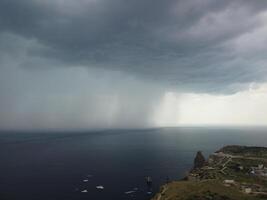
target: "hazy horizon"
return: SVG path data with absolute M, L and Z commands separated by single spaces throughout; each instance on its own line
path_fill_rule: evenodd
M 166 129 L 200 129 L 198 130 L 205 129 L 218 129 L 225 130 L 229 129 L 233 130 L 237 129 L 242 130 L 256 130 L 258 129 L 267 130 L 267 126 L 265 125 L 207 125 L 199 124 L 201 125 L 194 124 L 196 125 L 190 125 L 170 126 L 161 126 L 141 127 L 137 128 L 135 127 L 131 127 L 123 128 L 125 127 L 113 128 L 96 128 L 76 129 L 62 129 L 58 128 L 52 129 L 0 129 L 0 132 L 4 132 L 23 133 L 45 133 L 43 132 L 52 133 L 83 133 L 87 132 L 90 133 L 90 132 L 94 133 L 99 132 L 114 131 L 118 130 L 119 131 L 144 131 Z

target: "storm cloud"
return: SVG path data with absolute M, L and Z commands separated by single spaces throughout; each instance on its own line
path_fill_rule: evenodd
M 55 60 L 65 65 L 93 67 L 123 71 L 139 78 L 147 78 L 157 81 L 161 81 L 174 87 L 196 91 L 235 91 L 234 87 L 251 82 L 266 80 L 266 56 L 264 52 L 265 47 L 260 48 L 260 55 L 255 55 L 254 43 L 261 43 L 264 38 L 257 38 L 257 31 L 266 31 L 266 15 L 267 3 L 262 1 L 215 1 L 211 0 L 197 1 L 157 0 L 133 1 L 115 0 L 111 1 L 103 0 L 55 0 L 51 1 L 29 0 L 22 1 L 12 0 L 0 0 L 0 27 L 2 34 L 13 34 L 22 38 L 35 40 L 43 48 L 33 48 L 29 53 L 32 59 L 42 59 L 50 65 L 49 60 Z M 243 37 L 248 37 L 245 42 L 252 43 L 244 47 L 238 41 Z M 39 65 L 33 63 L 34 67 L 38 69 Z
M 119 126 L 120 122 L 127 126 L 153 125 L 148 119 L 162 96 L 163 91 L 173 90 L 179 92 L 222 94 L 233 94 L 248 88 L 251 83 L 263 83 L 267 81 L 267 2 L 259 0 L 189 0 L 185 1 L 179 0 L 62 0 L 0 0 L 0 79 L 2 124 L 14 124 L 9 119 L 18 118 L 19 114 L 31 113 L 29 118 L 39 119 L 41 124 L 45 124 L 43 119 L 52 119 L 47 116 L 64 116 L 77 115 L 77 127 L 90 121 L 92 126 L 99 127 L 105 112 L 112 113 L 112 117 L 106 118 L 105 123 Z M 69 113 L 64 113 L 67 109 L 59 103 L 67 99 L 76 104 L 68 103 Z M 33 96 L 38 97 L 38 108 L 34 107 Z M 67 124 L 75 118 L 61 119 Z M 93 118 L 88 117 L 88 112 L 97 113 Z M 46 122 L 52 127 L 57 127 L 58 123 Z M 100 103 L 106 95 L 108 96 L 105 102 Z M 47 114 L 46 106 L 52 111 Z M 113 102 L 111 107 L 107 106 L 109 102 Z

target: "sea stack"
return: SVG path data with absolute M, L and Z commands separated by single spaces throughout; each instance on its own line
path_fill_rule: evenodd
M 194 160 L 194 168 L 192 169 L 197 169 L 202 168 L 205 164 L 206 163 L 205 158 L 202 153 L 201 151 L 198 151 Z

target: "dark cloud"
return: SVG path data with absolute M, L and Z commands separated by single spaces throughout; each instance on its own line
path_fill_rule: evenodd
M 46 1 L 38 0 L 0 0 L 0 29 L 2 33 L 16 35 L 25 39 L 35 41 L 38 45 L 27 50 L 28 61 L 23 65 L 36 67 L 53 65 L 62 66 L 83 66 L 122 71 L 140 79 L 147 79 L 158 82 L 164 85 L 185 91 L 204 92 L 234 92 L 239 90 L 241 85 L 245 85 L 251 82 L 257 82 L 266 81 L 266 74 L 265 59 L 263 55 L 259 65 L 259 58 L 249 51 L 244 54 L 239 51 L 240 47 L 234 41 L 246 34 L 253 33 L 266 25 L 261 15 L 267 8 L 267 2 L 258 0 L 217 1 L 211 0 L 193 1 L 163 0 L 115 0 L 111 1 L 105 0 L 50 0 Z

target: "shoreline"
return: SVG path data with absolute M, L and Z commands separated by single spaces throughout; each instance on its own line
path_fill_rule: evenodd
M 250 200 L 263 199 L 267 199 L 267 147 L 244 146 L 232 145 L 230 146 L 225 146 L 211 154 L 205 161 L 205 163 L 202 162 L 200 166 L 196 166 L 201 159 L 196 158 L 201 155 L 198 152 L 194 161 L 194 166 L 187 176 L 179 180 L 168 183 L 161 186 L 159 192 L 150 200 L 162 200 L 166 199 L 171 200 L 178 199 L 237 199 L 246 199 Z

